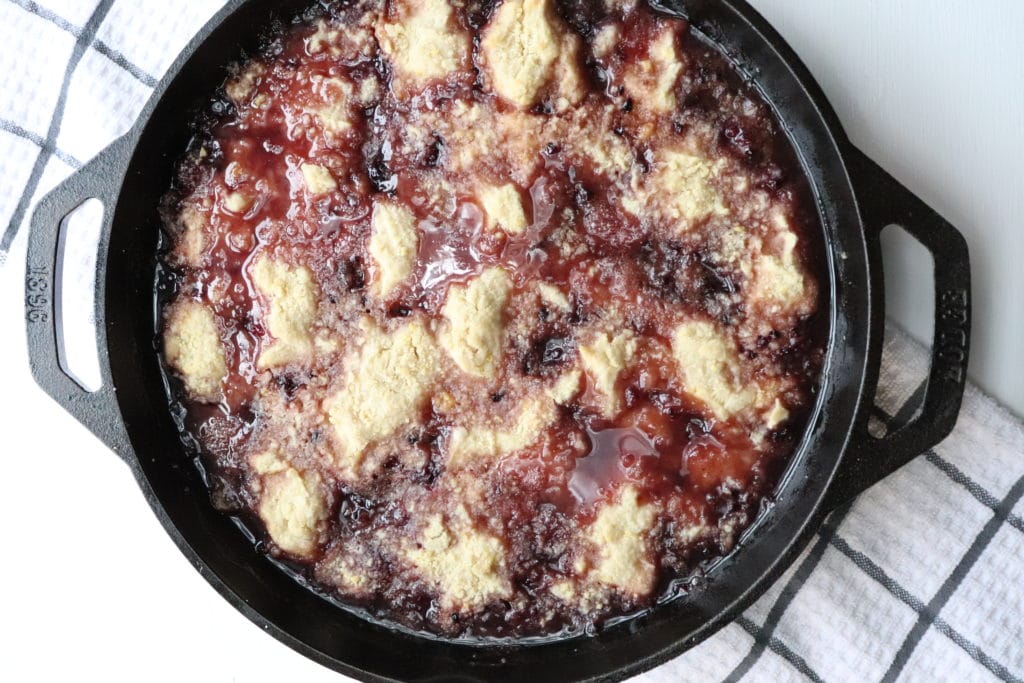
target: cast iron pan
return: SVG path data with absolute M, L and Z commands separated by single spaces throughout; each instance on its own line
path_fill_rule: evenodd
M 368 680 L 618 680 L 657 665 L 706 638 L 741 613 L 779 576 L 805 545 L 827 513 L 944 438 L 954 426 L 964 387 L 971 317 L 967 244 L 954 228 L 849 143 L 832 109 L 802 63 L 767 22 L 742 0 L 699 0 L 658 6 L 688 17 L 697 32 L 718 46 L 763 93 L 790 136 L 816 197 L 822 225 L 831 305 L 830 340 L 818 406 L 777 493 L 775 504 L 744 536 L 736 550 L 710 573 L 706 588 L 593 636 L 540 644 L 489 646 L 458 645 L 387 629 L 340 608 L 299 585 L 256 550 L 228 517 L 215 511 L 170 416 L 154 340 L 156 321 L 154 286 L 160 220 L 156 209 L 186 142 L 191 117 L 225 77 L 225 66 L 245 52 L 256 53 L 257 34 L 275 18 L 290 17 L 309 0 L 233 0 L 192 40 L 161 81 L 134 128 L 42 200 L 33 217 L 28 252 L 26 298 L 30 360 L 38 384 L 125 460 L 161 523 L 196 569 L 230 602 L 256 624 L 301 653 L 337 671 Z M 867 434 L 867 419 L 877 383 L 884 318 L 879 236 L 882 228 L 895 222 L 929 248 L 935 260 L 935 343 L 922 411 L 910 423 L 878 440 Z M 61 221 L 86 198 L 99 198 L 105 207 L 97 268 L 95 317 L 103 387 L 88 394 L 62 370 L 59 298 Z

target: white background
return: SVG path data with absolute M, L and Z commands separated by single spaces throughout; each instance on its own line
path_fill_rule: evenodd
M 24 235 L 0 274 L 1 357 L 6 361 L 0 408 L 5 439 L 0 518 L 3 645 L 0 649 L 0 681 L 84 679 L 170 681 L 338 681 L 337 677 L 278 644 L 235 612 L 198 576 L 161 530 L 123 464 L 32 385 L 25 358 L 20 297 Z M 1020 170 L 1024 155 L 1024 3 L 1013 0 L 967 3 L 944 0 L 754 0 L 818 77 L 856 143 L 958 226 L 969 237 L 974 265 L 976 312 L 971 374 L 1018 414 L 1024 412 L 1024 371 L 1020 353 L 1024 322 L 1024 175 Z M 922 338 L 929 336 L 930 310 L 916 302 L 905 283 L 920 280 L 920 264 L 911 263 L 904 243 L 892 245 L 890 262 L 897 274 L 889 282 L 895 316 Z

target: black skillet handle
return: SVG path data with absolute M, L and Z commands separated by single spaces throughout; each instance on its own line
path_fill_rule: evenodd
M 907 424 L 899 426 L 882 438 L 872 437 L 867 430 L 867 417 L 877 385 L 882 339 L 881 325 L 873 331 L 871 369 L 864 391 L 867 401 L 841 467 L 827 495 L 826 504 L 830 510 L 852 498 L 944 439 L 952 430 L 957 419 L 965 387 L 969 346 L 971 315 L 970 267 L 967 245 L 962 235 L 936 212 L 861 152 L 851 148 L 847 158 L 866 229 L 870 260 L 872 267 L 874 306 L 884 312 L 884 290 L 882 286 L 880 233 L 889 224 L 899 225 L 924 245 L 934 257 L 935 317 L 932 355 L 922 407 L 918 415 Z
M 131 146 L 127 136 L 114 142 L 40 201 L 32 216 L 28 243 L 25 286 L 25 304 L 29 359 L 33 377 L 43 390 L 102 441 L 125 459 L 129 451 L 104 350 L 106 337 L 104 300 L 105 256 L 109 239 L 114 205 L 120 188 Z M 85 201 L 96 197 L 104 206 L 97 264 L 94 311 L 102 381 L 102 387 L 94 392 L 85 391 L 62 366 L 59 353 L 63 337 L 61 322 L 61 276 L 64 256 L 61 241 L 62 224 L 65 218 Z

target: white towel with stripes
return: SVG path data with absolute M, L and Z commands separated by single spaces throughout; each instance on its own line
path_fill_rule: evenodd
M 989 398 L 970 387 L 956 432 L 948 439 L 834 514 L 782 578 L 744 615 L 699 646 L 637 679 L 648 682 L 738 680 L 766 681 L 1023 680 L 1024 669 L 1024 427 Z M 222 5 L 221 0 L 0 0 L 0 70 L 6 81 L 0 92 L 0 247 L 8 270 L 22 268 L 27 219 L 36 200 L 131 126 L 153 88 L 181 48 Z M 928 360 L 925 350 L 900 332 L 887 335 L 878 414 L 897 415 L 914 396 Z M 87 264 L 94 255 L 87 247 L 69 256 Z

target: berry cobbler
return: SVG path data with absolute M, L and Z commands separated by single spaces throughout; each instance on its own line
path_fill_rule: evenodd
M 769 501 L 811 411 L 824 355 L 820 230 L 800 164 L 769 106 L 681 19 L 626 0 L 358 0 L 317 4 L 269 37 L 261 54 L 239 64 L 202 113 L 162 207 L 166 227 L 159 339 L 183 436 L 197 454 L 215 504 L 250 529 L 265 551 L 323 595 L 393 624 L 450 638 L 534 637 L 587 632 L 692 588 L 693 579 L 730 551 Z

